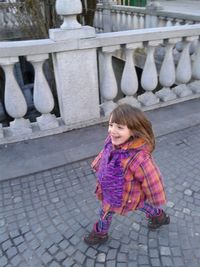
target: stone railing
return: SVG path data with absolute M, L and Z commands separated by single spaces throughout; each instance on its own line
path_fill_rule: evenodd
M 0 22 L 1 28 L 7 27 L 6 28 L 12 27 L 16 27 L 18 26 L 17 21 L 16 21 L 14 16 L 12 16 L 11 8 L 15 9 L 15 7 L 20 6 L 19 4 L 15 3 L 16 4 L 12 3 L 13 4 L 5 3 L 0 3 Z M 12 11 L 15 12 L 15 10 Z
M 80 0 L 73 1 L 73 5 L 62 5 L 65 1 L 59 0 L 57 4 L 57 12 L 65 19 L 60 29 L 50 29 L 50 39 L 28 41 L 0 42 L 0 65 L 3 70 L 5 78 L 4 99 L 3 104 L 12 121 L 6 127 L 0 124 L 0 144 L 23 140 L 57 133 L 105 121 L 109 113 L 118 103 L 127 102 L 144 110 L 153 109 L 198 97 L 200 96 L 200 44 L 199 40 L 200 34 L 200 24 L 190 25 L 163 28 L 161 32 L 159 28 L 96 34 L 94 28 L 87 26 L 81 26 L 76 19 L 76 15 L 81 12 Z M 27 61 L 31 63 L 34 69 L 33 98 L 34 107 L 40 115 L 32 122 L 26 117 L 27 103 L 23 93 L 17 82 L 13 69 L 21 56 L 26 57 Z M 60 117 L 56 117 L 53 112 L 54 100 L 51 89 L 47 81 L 43 68 L 44 63 L 50 56 L 53 61 Z M 125 63 L 121 74 L 116 75 L 114 59 L 120 55 Z M 141 66 L 142 73 L 141 78 L 137 75 L 136 66 Z M 159 57 L 159 64 L 156 63 Z
M 152 9 L 151 7 L 147 8 L 141 7 L 134 7 L 118 5 L 110 4 L 104 7 L 103 4 L 97 4 L 97 10 L 95 16 L 94 26 L 98 32 L 106 32 L 117 31 L 138 29 L 159 27 L 174 26 L 189 24 L 189 25 L 193 24 L 200 23 L 200 16 L 185 14 L 175 13 L 164 11 L 157 9 Z
M 37 27 L 34 24 L 30 17 L 24 15 L 28 12 L 25 8 L 24 4 L 22 3 L 17 3 L 13 2 L 7 3 L 5 2 L 1 3 L 0 1 L 0 41 L 10 40 L 14 41 L 12 40 L 30 39 L 31 33 L 31 31 L 38 31 Z
M 200 76 L 199 66 L 200 62 L 200 50 L 199 35 L 200 25 L 185 26 L 177 26 L 172 29 L 167 27 L 161 31 L 158 29 L 151 29 L 131 31 L 127 31 L 109 34 L 99 34 L 98 38 L 102 38 L 109 46 L 105 45 L 101 48 L 100 57 L 103 66 L 100 70 L 101 86 L 101 95 L 105 101 L 102 105 L 105 114 L 108 114 L 117 103 L 126 102 L 136 106 L 140 107 L 144 110 L 156 108 L 168 105 L 200 96 L 199 82 Z M 116 77 L 114 73 L 113 65 L 111 60 L 112 56 L 123 58 L 125 63 L 121 77 L 121 80 L 117 83 Z M 141 78 L 139 79 L 135 69 L 139 64 L 142 70 Z M 119 98 L 119 90 L 124 97 Z M 140 92 L 139 88 L 143 88 L 144 93 Z M 110 45 L 112 39 L 112 47 Z M 140 56 L 144 53 L 143 57 Z
M 15 35 L 16 39 L 18 36 L 19 38 L 20 32 L 16 33 L 16 29 L 17 31 L 19 27 L 18 23 L 15 18 L 12 14 L 11 9 L 11 5 L 8 3 L 0 3 L 0 40 L 5 40 L 5 39 L 9 40 L 11 36 Z M 13 6 L 19 4 L 12 4 Z

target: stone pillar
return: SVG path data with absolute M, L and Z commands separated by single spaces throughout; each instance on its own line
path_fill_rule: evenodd
M 78 44 L 80 39 L 94 38 L 96 36 L 94 27 L 80 25 L 76 20 L 76 16 L 81 13 L 82 9 L 80 0 L 56 0 L 56 8 L 58 15 L 63 16 L 64 22 L 59 29 L 51 29 L 49 32 L 50 38 L 56 42 L 60 42 L 70 40 L 74 40 L 75 45 L 74 49 L 72 49 L 53 54 L 53 60 L 57 91 L 61 117 L 66 125 L 79 124 L 84 125 L 88 121 L 96 119 L 100 117 L 99 106 L 98 78 L 97 71 L 97 63 L 96 50 L 95 48 L 89 49 L 79 49 L 76 44 Z

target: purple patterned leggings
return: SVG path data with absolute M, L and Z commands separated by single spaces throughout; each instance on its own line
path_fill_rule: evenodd
M 105 214 L 102 208 L 100 210 L 100 217 L 97 223 L 96 222 L 96 227 L 98 231 L 99 232 L 103 233 L 107 233 L 111 224 L 113 215 L 114 215 L 114 212 L 108 212 L 105 217 Z M 144 212 L 148 218 L 151 217 L 158 215 L 159 215 L 162 210 L 162 209 L 154 207 L 148 203 L 145 202 L 143 206 L 139 208 L 139 210 Z

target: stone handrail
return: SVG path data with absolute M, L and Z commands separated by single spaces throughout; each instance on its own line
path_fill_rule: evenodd
M 183 37 L 187 37 L 198 36 L 200 33 L 200 24 L 194 25 L 187 25 L 171 27 L 159 28 L 138 29 L 137 31 L 125 31 L 121 32 L 101 33 L 89 38 L 82 38 L 77 41 L 77 39 L 65 40 L 56 43 L 53 39 L 30 40 L 26 41 L 0 42 L 0 57 L 2 58 L 12 56 L 34 55 L 38 54 L 49 53 L 53 53 L 66 51 L 79 50 L 98 48 L 105 46 L 119 45 L 128 44 L 134 42 L 139 42 L 152 41 L 160 39 L 166 39 Z M 85 29 L 91 29 L 91 27 L 84 26 Z
M 3 70 L 5 78 L 4 96 L 3 103 L 6 111 L 12 120 L 8 126 L 0 125 L 0 143 L 6 143 L 53 134 L 105 121 L 111 110 L 119 103 L 127 102 L 144 110 L 153 109 L 194 98 L 200 97 L 199 85 L 200 75 L 200 47 L 199 43 L 200 29 L 200 24 L 159 28 L 131 30 L 128 31 L 96 34 L 94 28 L 87 26 L 83 27 L 75 22 L 75 15 L 69 21 L 66 17 L 63 29 L 52 29 L 49 33 L 49 39 L 41 40 L 6 42 L 0 42 L 0 65 Z M 28 105 L 25 96 L 16 79 L 14 68 L 22 55 L 34 67 L 33 98 L 33 105 L 39 114 L 35 122 L 31 122 L 26 116 Z M 52 57 L 60 117 L 56 117 L 54 113 L 54 98 L 50 86 L 47 81 L 43 66 L 49 57 Z M 114 66 L 116 57 L 123 59 L 124 65 L 121 73 L 116 74 Z M 141 79 L 137 74 L 137 66 L 141 66 Z M 68 16 L 66 9 L 62 16 Z

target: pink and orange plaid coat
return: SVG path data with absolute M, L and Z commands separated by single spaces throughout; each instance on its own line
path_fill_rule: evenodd
M 124 144 L 121 148 L 125 150 L 132 149 L 139 149 L 137 155 L 131 158 L 122 159 L 121 163 L 123 167 L 125 183 L 124 181 L 123 191 L 122 204 L 119 208 L 114 207 L 110 207 L 112 206 L 104 200 L 101 186 L 97 180 L 97 183 L 95 192 L 97 197 L 102 203 L 102 207 L 105 213 L 111 211 L 123 215 L 125 215 L 127 212 L 135 210 L 141 207 L 145 201 L 146 201 L 154 206 L 160 206 L 166 203 L 166 196 L 163 183 L 163 180 L 160 172 L 152 157 L 144 140 L 140 138 Z M 94 160 L 91 165 L 94 170 L 98 171 L 99 166 L 104 150 L 102 150 Z

